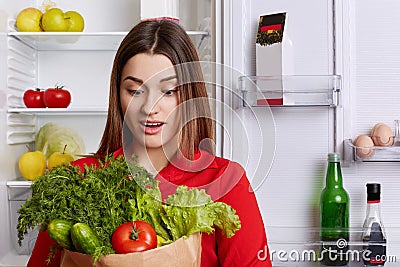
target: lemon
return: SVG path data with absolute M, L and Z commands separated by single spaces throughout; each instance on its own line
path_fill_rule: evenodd
M 32 152 L 26 152 L 22 154 L 19 160 L 18 165 L 20 171 L 23 177 L 28 180 L 32 181 L 39 177 L 39 176 L 43 175 L 46 169 L 46 158 L 44 154 L 40 151 L 36 151 Z

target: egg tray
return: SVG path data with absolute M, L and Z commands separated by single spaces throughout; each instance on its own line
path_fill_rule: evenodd
M 394 144 L 390 146 L 354 146 L 352 139 L 346 139 L 344 143 L 344 155 L 345 153 L 344 160 L 347 161 L 370 161 L 391 162 L 396 161 L 394 162 L 400 161 L 400 142 L 396 136 L 392 136 L 390 142 Z M 362 153 L 362 157 L 358 156 Z

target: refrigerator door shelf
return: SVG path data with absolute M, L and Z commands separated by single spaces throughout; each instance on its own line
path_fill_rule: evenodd
M 358 162 L 400 162 L 400 145 L 396 142 L 394 145 L 385 147 L 386 146 L 380 146 L 362 147 L 353 145 L 353 140 L 349 139 L 344 139 L 344 166 L 348 166 L 353 163 Z M 366 151 L 367 150 L 372 150 L 369 157 L 365 157 L 361 156 L 362 150 Z M 358 150 L 361 153 L 357 153 Z M 362 153 L 365 154 L 367 153 Z
M 300 106 L 321 106 L 336 107 L 340 106 L 341 78 L 337 75 L 281 75 L 279 76 L 243 76 L 239 77 L 239 88 L 243 102 L 243 106 L 257 107 L 268 106 L 272 107 L 277 106 L 281 107 Z

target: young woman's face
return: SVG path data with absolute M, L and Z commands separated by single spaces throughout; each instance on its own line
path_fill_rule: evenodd
M 170 60 L 165 55 L 151 55 L 143 53 L 136 55 L 128 60 L 122 71 L 121 80 L 120 95 L 122 110 L 127 124 L 133 136 L 133 145 L 146 147 L 147 149 L 163 147 L 167 145 L 177 146 L 178 135 L 180 123 L 180 114 L 178 110 L 179 98 L 178 93 L 176 73 Z

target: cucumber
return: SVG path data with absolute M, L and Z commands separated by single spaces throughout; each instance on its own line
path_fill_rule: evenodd
M 61 219 L 54 219 L 49 223 L 48 228 L 48 233 L 51 239 L 52 239 L 58 244 L 62 247 L 69 250 L 74 250 L 74 248 L 71 237 L 70 232 L 71 234 L 71 229 L 73 225 L 73 223 L 69 221 Z
M 101 245 L 94 231 L 87 224 L 83 223 L 75 223 L 72 227 L 71 232 L 71 236 L 72 242 L 75 247 L 76 250 L 81 253 L 93 255 L 95 249 Z

